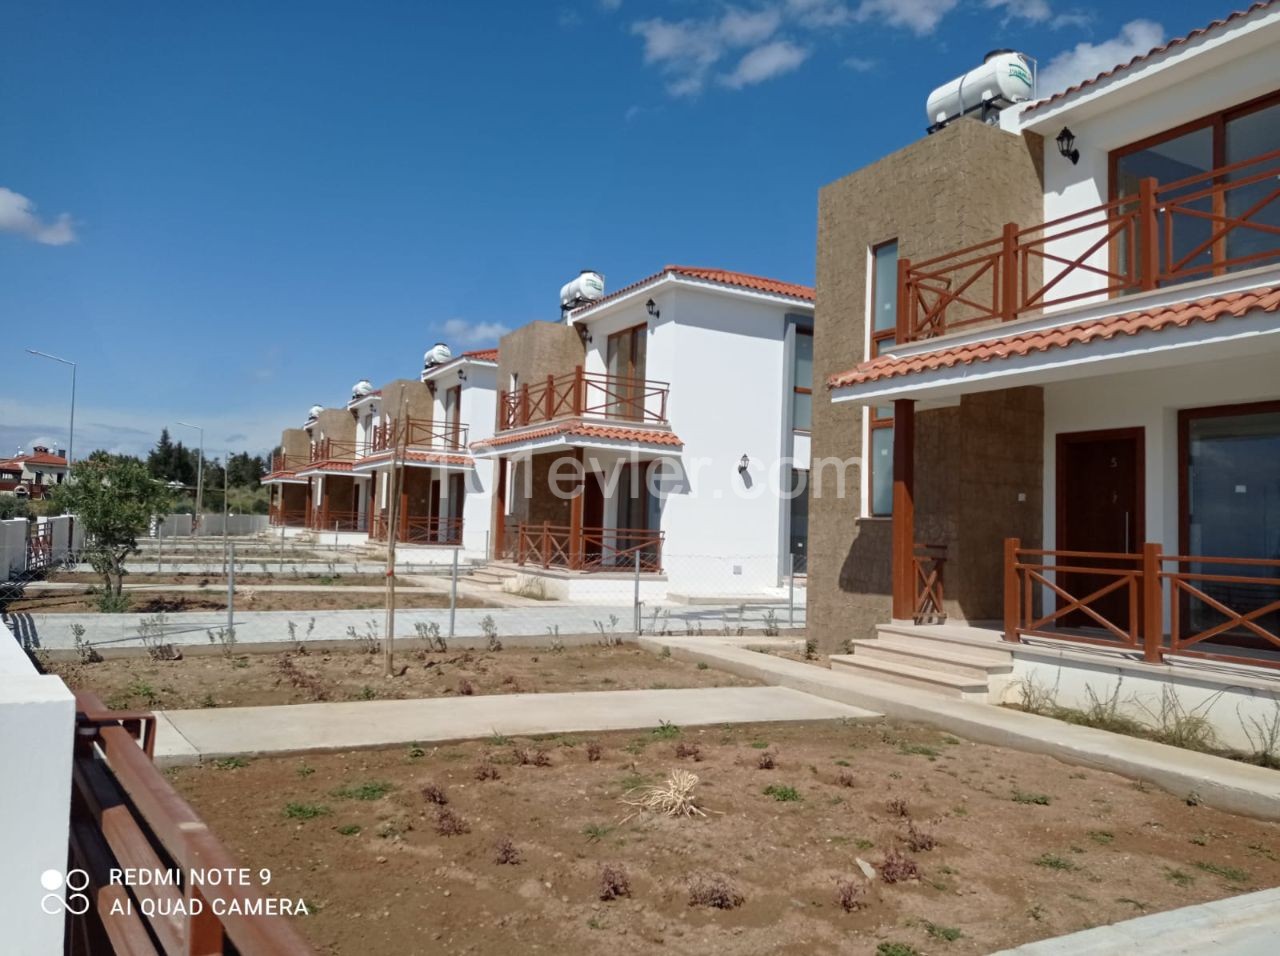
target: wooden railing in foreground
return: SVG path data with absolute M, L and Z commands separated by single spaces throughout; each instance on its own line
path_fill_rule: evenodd
M 207 880 L 198 884 L 187 878 L 194 871 L 239 871 L 240 865 L 151 762 L 156 722 L 151 713 L 111 711 L 92 693 L 77 692 L 76 736 L 74 749 L 69 868 L 87 874 L 89 907 L 82 915 L 68 915 L 66 951 L 74 956 L 96 956 L 104 953 L 176 956 L 312 954 L 313 950 L 284 916 L 263 914 L 264 895 L 257 886 L 258 869 L 251 869 L 254 880 L 235 880 L 226 885 Z M 124 885 L 111 879 L 111 870 L 125 868 L 156 873 L 181 873 L 181 884 Z
M 326 507 L 321 507 L 313 510 L 309 526 L 310 530 L 334 532 L 351 532 L 367 530 L 367 517 L 355 511 L 342 511 L 330 510 Z
M 579 366 L 574 371 L 560 376 L 547 375 L 545 379 L 523 384 L 515 390 L 503 390 L 499 397 L 499 430 L 571 417 L 596 416 L 618 421 L 664 424 L 667 420 L 668 383 L 585 371 Z
M 305 509 L 283 509 L 273 506 L 269 511 L 269 523 L 276 527 L 304 527 L 307 523 L 307 513 Z
M 1280 668 L 1280 560 L 1163 554 L 1159 543 L 1146 543 L 1141 553 L 1086 552 L 1021 548 L 1020 540 L 1011 538 L 1004 543 L 1004 639 L 1018 643 L 1024 634 L 1141 651 L 1146 662 L 1161 663 L 1167 653 L 1238 664 Z M 1123 614 L 1107 616 L 1099 607 L 1104 598 L 1124 594 Z M 1214 624 L 1191 624 L 1193 603 L 1218 617 Z M 1035 610 L 1040 597 L 1049 598 L 1055 609 Z M 1214 638 L 1231 638 L 1231 645 L 1208 645 Z M 1255 655 L 1239 653 L 1246 645 L 1263 652 Z M 1066 622 L 1069 615 L 1083 621 L 1083 626 Z
M 501 557 L 521 565 L 531 564 L 580 571 L 635 571 L 638 558 L 640 572 L 659 573 L 662 569 L 662 548 L 664 533 L 659 530 L 616 528 L 582 528 L 575 541 L 572 527 L 548 524 L 520 523 L 507 527 Z
M 913 565 L 915 580 L 915 601 L 913 619 L 915 623 L 942 623 L 947 619 L 944 608 L 943 577 L 947 554 L 946 545 L 917 543 L 914 548 Z
M 1275 221 L 1280 209 L 1280 154 L 1280 150 L 1163 185 L 1153 178 L 1141 180 L 1138 192 L 1047 222 L 1025 227 L 1008 222 L 999 237 L 923 261 L 899 260 L 896 340 L 901 343 L 943 335 L 972 325 L 1012 320 L 1087 300 L 1154 290 L 1162 286 L 1280 260 L 1280 227 Z M 1195 229 L 1186 248 L 1176 248 L 1175 233 Z

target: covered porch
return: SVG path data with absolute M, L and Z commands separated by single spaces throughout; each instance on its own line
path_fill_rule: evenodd
M 270 471 L 262 478 L 261 483 L 269 489 L 269 521 L 273 527 L 302 528 L 308 527 L 310 510 L 310 479 L 296 474 L 299 470 L 309 464 L 309 457 L 277 454 L 272 459 Z

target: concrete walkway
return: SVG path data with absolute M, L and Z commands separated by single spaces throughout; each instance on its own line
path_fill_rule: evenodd
M 1280 820 L 1280 773 L 1261 767 L 983 703 L 964 701 L 891 683 L 831 671 L 826 668 L 732 647 L 722 642 L 695 638 L 641 638 L 639 644 L 657 653 L 666 647 L 677 659 L 701 661 L 722 670 L 903 719 L 927 723 L 975 741 L 1053 756 L 1070 764 L 1094 767 L 1151 783 L 1182 798 L 1193 794 L 1207 806 L 1266 819 Z
M 833 719 L 876 720 L 876 713 L 778 687 L 709 688 L 525 694 L 166 711 L 159 712 L 155 760 L 160 766 L 186 764 L 235 755 L 288 754 L 403 745 L 418 742 L 471 739 L 497 733 L 513 735 L 651 728 L 666 720 L 678 726 Z
M 1233 956 L 1272 956 L 1280 951 L 1280 889 L 1271 889 L 1138 918 L 1025 945 L 998 953 L 993 956 L 1185 956 L 1200 956 L 1211 953 Z

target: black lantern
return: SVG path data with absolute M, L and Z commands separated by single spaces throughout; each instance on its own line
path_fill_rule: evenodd
M 1080 156 L 1079 150 L 1074 148 L 1075 137 L 1067 127 L 1064 127 L 1055 139 L 1061 156 L 1070 160 L 1073 165 L 1077 164 Z
M 467 380 L 467 374 L 465 368 L 460 368 L 458 372 L 458 379 L 459 383 L 465 383 Z
M 750 465 L 750 460 L 747 454 L 744 454 L 739 461 L 738 466 L 738 470 L 740 474 L 745 473 L 748 469 Z
M 656 319 L 660 317 L 660 312 L 654 300 L 652 298 L 647 301 L 646 307 L 649 317 Z

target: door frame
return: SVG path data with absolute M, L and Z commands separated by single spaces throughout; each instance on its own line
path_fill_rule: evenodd
M 1136 513 L 1132 537 L 1135 547 L 1134 553 L 1141 553 L 1145 537 L 1146 500 L 1145 477 L 1145 425 L 1107 429 L 1057 433 L 1055 437 L 1055 550 L 1064 550 L 1062 541 L 1065 525 L 1066 504 L 1064 493 L 1067 478 L 1066 473 L 1065 451 L 1068 444 L 1123 439 L 1131 439 L 1136 447 L 1135 466 L 1136 497 L 1135 506 Z

